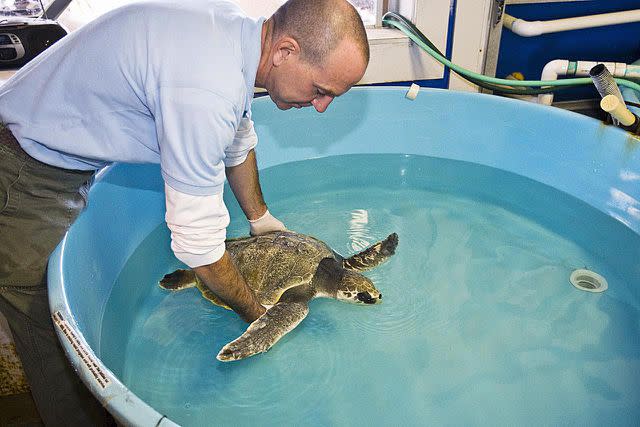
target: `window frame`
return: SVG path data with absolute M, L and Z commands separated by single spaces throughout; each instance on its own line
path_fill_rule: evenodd
M 474 72 L 483 73 L 487 61 L 491 28 L 496 25 L 493 19 L 495 0 L 384 0 L 388 9 L 397 12 L 410 19 L 442 52 L 446 52 L 447 43 L 450 37 L 452 62 Z M 424 52 L 398 30 L 385 28 L 367 29 L 372 54 L 367 72 L 360 84 L 425 80 L 434 80 L 434 86 L 445 87 L 455 90 L 476 92 L 480 89 L 455 73 L 450 73 L 445 77 L 444 66 Z
M 417 46 L 406 36 L 396 29 L 384 28 L 380 26 L 376 28 L 367 28 L 371 56 L 368 68 L 360 84 L 365 84 L 408 81 L 440 79 L 444 78 L 444 67 L 438 62 Z M 418 26 L 441 51 L 445 51 L 447 42 L 450 0 L 378 0 L 384 8 L 379 10 L 380 22 L 384 13 L 389 9 L 399 13 L 408 18 Z

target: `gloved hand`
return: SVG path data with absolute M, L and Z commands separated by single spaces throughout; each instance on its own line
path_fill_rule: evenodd
M 265 234 L 269 232 L 276 231 L 285 231 L 286 229 L 285 225 L 280 221 L 276 218 L 267 210 L 261 217 L 255 220 L 249 220 L 250 228 L 250 235 L 255 236 Z

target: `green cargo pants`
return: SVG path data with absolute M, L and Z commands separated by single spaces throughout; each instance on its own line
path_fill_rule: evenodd
M 86 187 L 92 178 L 93 171 L 73 171 L 49 166 L 32 158 L 24 152 L 8 129 L 0 125 L 0 310 L 7 319 L 40 415 L 47 426 L 87 426 L 104 425 L 109 418 L 105 410 L 82 383 L 71 367 L 58 341 L 50 315 L 46 278 L 46 269 L 48 258 L 67 230 L 86 204 Z

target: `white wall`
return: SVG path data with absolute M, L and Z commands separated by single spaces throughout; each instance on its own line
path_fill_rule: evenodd
M 471 71 L 482 73 L 484 68 L 489 31 L 489 27 L 492 23 L 489 15 L 493 0 L 457 0 L 457 4 L 452 56 L 452 62 Z M 449 89 L 465 91 L 478 91 L 478 87 L 452 72 L 450 78 Z

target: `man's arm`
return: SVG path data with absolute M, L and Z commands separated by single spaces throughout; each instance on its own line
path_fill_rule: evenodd
M 264 234 L 273 231 L 281 231 L 286 230 L 284 224 L 272 215 L 268 210 L 264 201 L 259 181 L 255 151 L 252 148 L 248 153 L 245 160 L 238 165 L 226 168 L 227 179 L 234 194 L 250 223 L 250 234 L 254 236 Z
M 265 310 L 246 283 L 227 251 L 226 250 L 221 259 L 211 264 L 193 268 L 201 281 L 246 321 L 252 322 L 263 314 Z M 264 201 L 259 181 L 255 151 L 251 149 L 243 163 L 225 169 L 228 182 L 245 215 L 250 222 L 267 219 L 267 227 L 280 227 L 284 230 L 284 225 L 270 215 L 270 219 L 265 218 L 267 207 Z M 273 221 L 279 223 L 274 225 Z
M 250 323 L 254 321 L 264 313 L 265 309 L 259 302 L 252 291 L 248 286 L 238 270 L 228 252 L 226 250 L 221 259 L 211 264 L 193 268 L 200 280 L 213 292 L 219 297 L 244 320 Z
M 178 259 L 192 268 L 203 283 L 246 321 L 251 322 L 261 315 L 264 310 L 242 277 L 225 248 L 226 228 L 229 222 L 229 215 L 221 194 L 206 196 L 195 196 L 180 192 L 165 183 L 166 208 L 166 221 L 171 233 L 171 248 Z
M 246 159 L 238 165 L 231 167 L 225 169 L 227 179 L 233 192 L 248 220 L 255 220 L 263 216 L 267 212 L 267 207 L 262 194 L 258 173 L 255 150 L 251 149 L 248 153 Z

